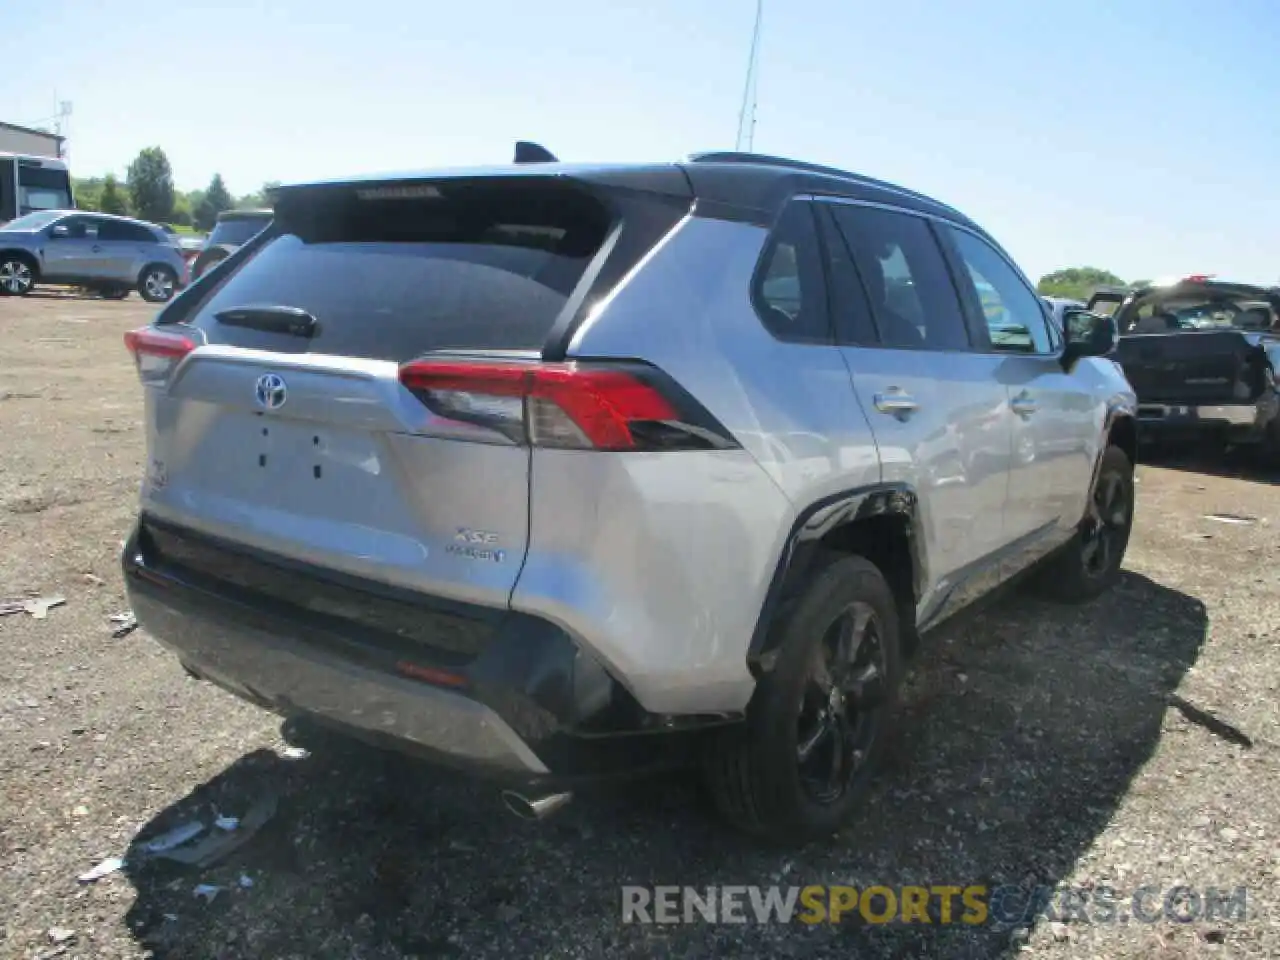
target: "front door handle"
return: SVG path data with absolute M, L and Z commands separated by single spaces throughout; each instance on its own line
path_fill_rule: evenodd
M 919 405 L 913 397 L 895 388 L 891 389 L 885 392 L 875 394 L 873 399 L 876 409 L 880 412 L 897 416 L 909 415 L 919 409 Z
M 1029 417 L 1037 411 L 1038 405 L 1026 391 L 1013 398 L 1010 403 L 1010 407 L 1015 414 L 1024 418 Z

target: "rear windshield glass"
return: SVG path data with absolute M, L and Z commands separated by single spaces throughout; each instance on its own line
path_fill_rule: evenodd
M 217 222 L 211 234 L 209 242 L 213 244 L 229 244 L 240 245 L 246 242 L 258 233 L 270 223 L 270 218 L 232 218 Z
M 474 187 L 452 186 L 439 197 L 363 197 L 353 190 L 280 207 L 275 236 L 203 304 L 194 321 L 212 341 L 289 352 L 310 352 L 400 361 L 441 349 L 540 349 L 591 258 L 598 252 L 610 225 L 607 212 L 597 201 L 575 189 L 545 183 L 534 185 Z M 319 329 L 310 339 L 220 323 L 215 315 L 230 308 L 265 305 L 298 307 L 315 316 Z
M 1267 302 L 1201 294 L 1157 294 L 1131 304 L 1122 320 L 1123 333 L 1136 334 L 1202 330 L 1245 329 L 1259 330 L 1272 328 L 1276 318 L 1274 310 Z

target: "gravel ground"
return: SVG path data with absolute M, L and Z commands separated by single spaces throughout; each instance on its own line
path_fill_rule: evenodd
M 138 388 L 119 335 L 150 317 L 146 305 L 37 295 L 0 301 L 0 595 L 65 595 L 44 620 L 21 614 L 0 618 L 0 954 L 6 957 L 629 957 L 667 956 L 1098 957 L 1280 956 L 1280 731 L 1277 718 L 1280 496 L 1264 476 L 1183 464 L 1140 467 L 1138 524 L 1120 589 L 1090 607 L 1067 610 L 1015 595 L 934 635 L 911 672 L 890 765 L 862 816 L 830 843 L 785 853 L 752 845 L 717 825 L 692 787 L 670 780 L 581 798 L 550 821 L 529 825 L 506 814 L 492 790 L 443 776 L 406 760 L 321 740 L 307 758 L 289 759 L 279 721 L 185 675 L 142 631 L 113 639 L 110 616 L 124 609 L 116 552 L 131 520 L 143 457 Z M 1122 899 L 1148 884 L 1162 890 L 1146 904 L 1160 911 L 1164 889 L 1247 888 L 1247 917 L 1105 924 L 1050 912 L 1030 926 L 726 924 L 641 925 L 620 923 L 622 884 L 1053 884 L 1086 889 L 1110 885 Z M 268 794 L 279 797 L 275 817 L 230 858 L 206 870 L 151 861 L 84 886 L 75 877 L 94 864 L 193 816 L 239 814 Z M 225 888 L 211 903 L 192 896 L 197 882 Z M 1250 516 L 1250 525 L 1208 521 L 1211 512 Z

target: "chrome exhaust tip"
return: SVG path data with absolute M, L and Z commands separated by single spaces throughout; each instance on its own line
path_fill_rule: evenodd
M 524 820 L 541 820 L 567 805 L 572 799 L 572 793 L 556 793 L 534 798 L 529 798 L 517 792 L 508 790 L 501 794 L 504 805 L 514 814 Z

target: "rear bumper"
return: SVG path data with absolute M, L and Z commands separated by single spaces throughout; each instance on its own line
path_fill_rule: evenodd
M 1139 402 L 1137 414 L 1139 423 L 1144 432 L 1175 431 L 1216 433 L 1225 434 L 1237 440 L 1261 439 L 1268 427 L 1280 414 L 1280 405 L 1275 394 L 1269 394 L 1264 398 L 1255 402 L 1239 404 L 1182 404 Z
M 621 686 L 556 627 L 535 617 L 478 609 L 473 612 L 487 634 L 474 655 L 424 647 L 419 633 L 411 646 L 398 637 L 295 607 L 265 594 L 239 588 L 159 553 L 153 526 L 143 522 L 127 542 L 122 558 L 126 589 L 140 626 L 177 655 L 186 669 L 240 697 L 283 716 L 304 716 L 369 740 L 507 784 L 544 787 L 649 772 L 690 761 L 712 731 L 737 717 L 660 717 L 644 712 Z M 269 577 L 269 564 L 260 556 L 243 557 L 256 578 Z

